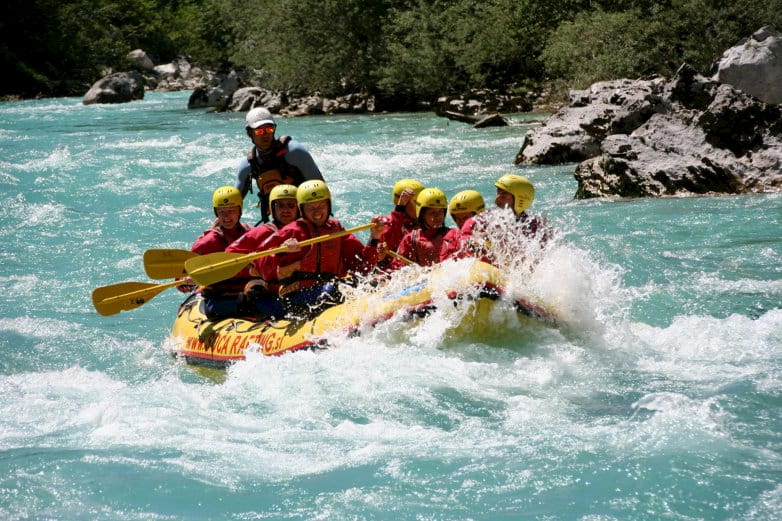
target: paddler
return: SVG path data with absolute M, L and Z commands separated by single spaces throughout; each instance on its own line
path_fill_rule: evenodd
M 309 152 L 301 143 L 287 136 L 275 138 L 276 124 L 270 111 L 263 107 L 257 107 L 247 112 L 245 130 L 253 145 L 249 150 L 247 156 L 240 163 L 235 184 L 244 197 L 252 188 L 252 181 L 255 180 L 258 189 L 259 205 L 261 209 L 261 222 L 267 222 L 269 218 L 268 203 L 269 194 L 275 185 L 286 184 L 297 186 L 306 180 L 322 180 L 323 176 Z
M 276 185 L 269 194 L 269 213 L 272 217 L 272 221 L 258 225 L 238 239 L 226 248 L 225 252 L 245 254 L 264 250 L 261 245 L 272 235 L 298 218 L 298 203 L 296 197 L 297 187 L 292 185 Z M 240 273 L 239 276 L 246 275 L 254 278 L 246 284 L 239 305 L 241 313 L 263 319 L 274 317 L 279 318 L 283 317 L 284 311 L 278 295 L 279 285 L 277 279 L 276 272 L 262 274 L 251 268 Z
M 330 234 L 344 229 L 338 220 L 331 218 L 332 204 L 330 191 L 325 182 L 317 180 L 303 182 L 297 189 L 297 200 L 301 217 L 281 229 L 263 243 L 263 250 L 284 246 L 288 247 L 288 252 L 258 259 L 253 263 L 256 270 L 262 274 L 276 273 L 280 285 L 279 295 L 285 298 L 287 308 L 295 312 L 307 308 L 313 312 L 326 306 L 338 303 L 340 299 L 335 279 L 346 277 L 349 273 L 366 274 L 376 265 L 378 240 L 383 230 L 382 217 L 375 217 L 370 221 L 375 225 L 370 230 L 371 243 L 366 247 L 352 234 L 321 242 L 302 248 L 298 246 L 299 242 L 312 238 Z
M 446 211 L 448 207 L 447 198 L 444 192 L 437 188 L 426 188 L 419 193 L 416 199 L 416 214 L 418 223 L 420 227 L 406 234 L 400 243 L 398 253 L 402 256 L 422 266 L 428 266 L 442 261 L 456 254 L 459 250 L 461 243 L 461 235 L 458 229 L 444 226 Z M 403 265 L 400 260 L 394 260 L 391 264 L 392 268 L 397 268 Z
M 249 231 L 251 227 L 241 221 L 243 198 L 241 193 L 237 188 L 230 186 L 224 186 L 219 188 L 213 193 L 212 202 L 213 209 L 216 219 L 212 227 L 205 231 L 195 242 L 191 247 L 191 251 L 203 255 L 225 251 L 227 247 Z M 236 316 L 238 312 L 238 298 L 248 281 L 246 277 L 238 276 L 201 289 L 204 300 L 204 310 L 207 317 L 212 318 L 231 316 Z
M 245 254 L 258 251 L 261 244 L 269 237 L 286 225 L 298 219 L 298 205 L 296 197 L 297 187 L 293 185 L 283 184 L 274 187 L 269 194 L 268 212 L 272 218 L 271 222 L 262 223 L 254 227 L 228 246 L 224 251 L 228 252 Z
M 380 243 L 385 243 L 385 247 L 396 252 L 403 237 L 412 230 L 419 227 L 416 214 L 416 196 L 424 189 L 424 185 L 415 179 L 401 179 L 395 183 L 392 189 L 392 203 L 396 206 L 384 219 L 385 229 L 380 238 Z
M 474 227 L 476 222 L 476 216 L 485 210 L 485 203 L 481 193 L 475 190 L 466 190 L 458 193 L 451 198 L 448 208 L 451 217 L 459 230 L 464 234 L 469 235 Z
M 550 229 L 541 217 L 528 214 L 526 210 L 530 207 L 534 199 L 535 193 L 534 187 L 528 178 L 511 172 L 500 177 L 495 183 L 496 189 L 495 206 L 500 209 L 512 209 L 520 233 L 527 238 L 539 240 L 542 246 L 546 243 L 551 233 Z

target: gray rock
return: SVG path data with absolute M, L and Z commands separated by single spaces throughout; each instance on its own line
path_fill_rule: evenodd
M 145 71 L 150 72 L 154 71 L 154 64 L 145 51 L 139 49 L 135 49 L 137 50 L 130 51 L 126 57 L 131 63 L 141 70 Z
M 138 72 L 132 71 L 129 72 L 121 72 L 108 75 L 97 81 L 88 91 L 84 96 L 83 101 L 85 105 L 97 103 L 123 103 L 144 98 L 144 79 Z
M 517 163 L 558 163 L 580 160 L 574 174 L 578 184 L 576 198 L 612 196 L 631 197 L 782 191 L 782 106 L 766 103 L 733 86 L 700 75 L 685 63 L 669 82 L 661 78 L 645 81 L 622 80 L 597 83 L 585 91 L 572 91 L 569 106 L 556 113 L 543 125 L 529 132 L 516 158 Z
M 782 34 L 769 27 L 763 27 L 744 42 L 725 51 L 716 64 L 717 71 L 713 79 L 722 83 L 730 84 L 759 99 L 769 104 L 782 104 Z
M 154 66 L 153 70 L 159 77 L 164 79 L 168 77 L 176 76 L 179 71 L 177 64 L 173 62 Z
M 508 126 L 508 122 L 499 113 L 495 113 L 484 117 L 475 122 L 473 126 L 475 128 L 482 128 L 504 126 Z
M 578 183 L 577 198 L 609 196 L 632 197 L 782 191 L 782 125 L 779 107 L 767 105 L 727 85 L 721 85 L 716 89 L 712 101 L 704 112 L 680 107 L 666 114 L 656 114 L 632 133 L 611 135 L 602 142 L 600 155 L 578 165 L 574 174 Z
M 570 91 L 570 106 L 559 110 L 542 125 L 528 132 L 516 157 L 515 163 L 557 164 L 582 161 L 600 154 L 600 144 L 605 137 L 614 133 L 627 133 L 641 125 L 654 114 L 666 110 L 662 97 L 664 78 L 655 78 L 650 80 L 632 81 L 626 79 L 595 83 L 585 91 Z
M 231 97 L 227 107 L 227 111 L 240 112 L 246 112 L 252 109 L 263 94 L 263 89 L 256 87 L 243 87 L 236 90 Z
M 491 89 L 474 89 L 458 95 L 445 96 L 438 98 L 434 106 L 435 113 L 440 116 L 447 117 L 447 113 L 457 112 L 467 116 L 480 116 L 498 113 L 508 113 L 527 112 L 532 110 L 532 95 L 519 95 L 502 92 Z
M 239 87 L 239 79 L 235 70 L 225 74 L 218 74 L 211 80 L 209 85 L 195 88 L 192 93 L 188 101 L 188 109 L 201 108 L 212 108 L 216 110 L 225 110 L 231 100 L 233 94 Z

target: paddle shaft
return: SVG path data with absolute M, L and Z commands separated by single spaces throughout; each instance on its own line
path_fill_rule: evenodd
M 290 251 L 287 246 L 281 246 L 276 248 L 259 252 L 247 254 L 239 254 L 219 253 L 196 257 L 185 262 L 185 268 L 192 279 L 198 284 L 203 287 L 232 277 L 251 262 L 262 257 Z M 297 246 L 302 247 L 337 238 L 372 227 L 373 223 L 363 225 L 322 236 L 316 237 L 299 242 Z M 215 262 L 210 262 L 210 258 L 215 259 L 222 259 Z
M 386 253 L 399 260 L 406 264 L 413 264 L 413 261 L 397 253 L 392 250 L 386 250 Z
M 184 282 L 180 281 L 172 281 L 172 282 L 161 284 L 156 284 L 152 287 L 135 291 L 121 295 L 119 295 L 105 299 L 102 302 L 108 303 L 120 300 L 131 299 L 148 296 L 150 294 L 154 295 L 166 289 L 180 285 Z

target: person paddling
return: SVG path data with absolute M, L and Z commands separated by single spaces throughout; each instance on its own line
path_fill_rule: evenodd
M 252 188 L 252 180 L 256 181 L 261 212 L 261 222 L 268 222 L 269 216 L 268 206 L 270 193 L 274 186 L 285 184 L 297 186 L 307 180 L 322 180 L 323 176 L 309 152 L 302 144 L 288 136 L 275 138 L 276 124 L 272 115 L 267 108 L 257 107 L 247 113 L 245 130 L 253 145 L 249 150 L 247 156 L 240 163 L 235 184 L 244 197 Z
M 466 190 L 456 194 L 451 200 L 449 204 L 449 213 L 462 234 L 469 235 L 474 227 L 476 222 L 476 216 L 485 210 L 485 202 L 480 192 L 473 190 Z
M 519 233 L 528 238 L 540 240 L 541 246 L 547 242 L 551 234 L 550 228 L 541 217 L 528 214 L 526 210 L 530 207 L 534 199 L 535 193 L 534 187 L 528 178 L 513 173 L 509 173 L 500 177 L 495 183 L 496 189 L 495 206 L 500 209 L 509 209 L 513 211 L 518 228 Z
M 217 189 L 213 194 L 213 208 L 216 218 L 214 225 L 200 236 L 191 247 L 191 251 L 203 255 L 225 251 L 228 246 L 250 230 L 250 226 L 241 222 L 243 198 L 239 190 L 231 186 L 224 186 Z M 237 296 L 241 294 L 248 279 L 241 275 L 204 288 L 201 291 L 204 299 L 204 310 L 207 317 L 212 318 L 231 316 L 235 316 L 238 311 Z
M 299 242 L 312 238 L 333 233 L 344 229 L 338 220 L 330 218 L 332 208 L 330 190 L 324 181 L 317 180 L 303 182 L 296 191 L 301 217 L 283 228 L 269 238 L 261 247 L 265 250 L 285 245 L 290 251 L 258 259 L 253 263 L 256 270 L 261 273 L 276 272 L 279 280 L 279 296 L 284 297 L 289 310 L 298 311 L 308 307 L 312 311 L 340 301 L 335 279 L 344 277 L 351 273 L 366 274 L 376 265 L 378 240 L 383 230 L 380 216 L 372 219 L 373 226 L 370 231 L 370 245 L 366 246 L 352 234 L 321 242 L 302 248 L 298 246 Z
M 280 229 L 298 218 L 298 206 L 296 198 L 297 187 L 292 185 L 285 184 L 274 186 L 269 195 L 269 206 L 268 211 L 272 218 L 271 222 L 263 223 L 253 228 L 228 246 L 225 252 L 246 254 L 257 251 L 264 241 Z
M 385 243 L 385 247 L 392 251 L 396 251 L 403 237 L 412 230 L 419 227 L 416 215 L 416 198 L 425 186 L 415 179 L 403 179 L 396 182 L 392 189 L 392 201 L 395 206 L 393 210 L 384 218 L 385 228 L 380 238 L 380 243 Z
M 269 194 L 269 213 L 272 217 L 272 221 L 257 226 L 228 246 L 225 251 L 231 253 L 247 254 L 263 250 L 262 244 L 275 233 L 298 218 L 298 204 L 296 199 L 297 187 L 292 185 L 276 185 Z M 237 276 L 243 276 L 254 277 L 245 285 L 243 294 L 239 296 L 239 311 L 243 314 L 254 317 L 259 320 L 273 317 L 282 318 L 284 311 L 278 296 L 279 285 L 276 272 L 267 273 L 263 274 L 257 271 L 250 265 Z
M 428 266 L 447 259 L 458 252 L 461 242 L 461 235 L 458 229 L 446 227 L 444 223 L 447 209 L 447 198 L 444 192 L 437 188 L 426 188 L 420 192 L 416 199 L 416 210 L 417 218 L 420 229 L 416 229 L 406 234 L 400 243 L 398 253 L 402 256 L 422 266 Z M 404 266 L 400 260 L 394 260 L 391 264 L 392 269 Z

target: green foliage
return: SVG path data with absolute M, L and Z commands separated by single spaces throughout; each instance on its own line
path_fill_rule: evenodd
M 416 96 L 429 97 L 473 87 L 506 85 L 540 73 L 539 54 L 546 36 L 577 2 L 561 0 L 542 2 L 534 0 L 488 0 L 481 2 L 458 0 L 447 0 L 434 2 L 419 1 L 412 5 L 392 10 L 385 26 L 386 58 L 380 72 L 378 84 L 382 90 L 409 93 Z
M 158 63 L 165 63 L 182 53 L 208 69 L 240 67 L 263 70 L 269 87 L 332 95 L 360 90 L 408 99 L 425 99 L 478 87 L 502 88 L 523 84 L 528 88 L 544 80 L 571 87 L 584 87 L 597 80 L 655 74 L 670 75 L 685 60 L 705 74 L 721 52 L 764 25 L 782 26 L 782 10 L 777 0 L 489 0 L 195 0 L 6 0 L 0 26 L 0 66 L 11 72 L 0 88 L 0 94 L 80 94 L 108 68 L 125 69 L 125 56 L 131 49 L 142 48 Z
M 600 11 L 580 14 L 571 22 L 563 22 L 550 37 L 541 57 L 550 76 L 569 80 L 577 88 L 583 88 L 595 82 L 620 77 L 636 77 L 645 74 L 651 66 L 643 55 L 646 27 L 639 12 L 633 11 L 610 13 Z
M 233 60 L 240 65 L 263 69 L 271 76 L 271 85 L 280 88 L 296 88 L 308 91 L 317 90 L 329 94 L 366 89 L 374 83 L 373 75 L 382 56 L 381 28 L 389 2 L 377 0 L 279 0 L 272 2 L 261 0 L 246 1 L 251 13 L 263 13 L 263 16 L 250 16 L 245 19 L 244 32 L 232 55 Z
M 685 61 L 706 75 L 709 71 L 713 62 L 718 59 L 723 51 L 762 26 L 769 24 L 782 27 L 782 12 L 778 0 L 738 0 L 731 2 L 712 0 L 670 0 L 666 2 L 644 4 L 639 2 L 639 8 L 611 12 L 599 10 L 580 13 L 571 21 L 563 22 L 551 35 L 541 55 L 548 77 L 578 88 L 583 88 L 596 81 L 622 77 L 635 77 L 659 74 L 669 76 Z

